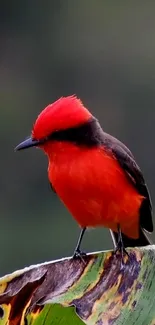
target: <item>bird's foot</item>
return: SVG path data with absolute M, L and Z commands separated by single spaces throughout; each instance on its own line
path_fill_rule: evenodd
M 125 256 L 127 256 L 127 258 L 129 258 L 129 254 L 124 246 L 122 242 L 118 242 L 117 245 L 116 249 L 114 250 L 114 254 L 116 257 L 117 253 L 120 254 L 121 260 L 121 269 L 123 268 L 125 264 L 124 261 Z
M 80 258 L 85 264 L 84 258 L 87 254 L 84 252 L 83 252 L 78 248 L 76 249 L 75 250 L 73 255 L 73 259 L 75 259 Z
M 124 268 L 125 262 L 125 257 L 126 255 L 128 259 L 129 257 L 129 255 L 125 247 L 123 242 L 121 229 L 119 224 L 117 225 L 118 233 L 118 240 L 116 248 L 114 251 L 114 255 L 116 256 L 118 252 L 121 258 L 121 269 Z
M 129 257 L 129 253 L 127 251 L 125 247 L 120 245 L 121 246 L 118 245 L 114 251 L 115 256 L 117 253 L 118 252 L 121 254 L 122 258 L 126 255 Z

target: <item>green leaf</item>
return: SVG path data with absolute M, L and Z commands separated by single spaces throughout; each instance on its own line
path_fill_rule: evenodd
M 75 308 L 73 307 L 66 308 L 61 306 L 61 305 L 56 304 L 50 305 L 49 304 L 45 306 L 41 312 L 38 308 L 38 312 L 36 309 L 36 313 L 32 313 L 27 317 L 28 323 L 28 324 L 39 325 L 50 324 L 68 325 L 80 325 L 84 324 L 80 319 L 75 312 Z
M 59 325 L 80 325 L 84 324 L 93 325 L 111 325 L 116 324 L 130 325 L 134 324 L 139 325 L 155 325 L 155 246 L 148 246 L 143 248 L 128 249 L 129 256 L 124 256 L 122 267 L 120 254 L 114 255 L 111 251 L 88 254 L 84 259 L 76 259 L 68 258 L 32 266 L 15 272 L 0 279 L 0 325 Z

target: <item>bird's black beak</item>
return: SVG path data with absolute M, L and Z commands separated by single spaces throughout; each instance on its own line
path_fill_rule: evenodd
M 35 140 L 30 137 L 31 138 L 29 138 L 22 142 L 18 145 L 16 146 L 15 151 L 17 151 L 29 148 L 31 147 L 40 145 L 40 144 L 43 142 L 39 140 Z

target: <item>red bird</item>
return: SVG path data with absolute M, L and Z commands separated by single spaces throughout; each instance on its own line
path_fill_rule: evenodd
M 94 227 L 103 226 L 112 230 L 115 241 L 117 241 L 117 248 L 123 250 L 128 246 L 141 246 L 149 244 L 149 241 L 145 234 L 145 230 L 151 233 L 153 230 L 151 201 L 146 184 L 141 171 L 129 149 L 120 141 L 103 131 L 98 121 L 81 102 L 76 96 L 69 96 L 67 97 L 62 97 L 52 104 L 48 105 L 40 114 L 34 124 L 31 137 L 18 145 L 15 150 L 20 150 L 34 146 L 39 147 L 47 154 L 49 162 L 48 169 L 48 176 L 52 187 L 75 219 L 82 229 L 74 254 L 74 256 L 81 254 L 80 246 L 83 235 L 87 227 Z

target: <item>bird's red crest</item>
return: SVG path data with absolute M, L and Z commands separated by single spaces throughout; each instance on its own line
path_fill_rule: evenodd
M 80 100 L 75 96 L 70 96 L 66 97 L 62 97 L 53 103 L 48 105 L 39 115 L 35 123 L 33 128 L 32 133 L 33 138 L 38 139 L 44 138 L 45 137 L 49 135 L 53 132 L 57 130 L 63 130 L 71 127 L 75 127 L 86 122 L 92 116 L 90 112 L 85 108 Z

